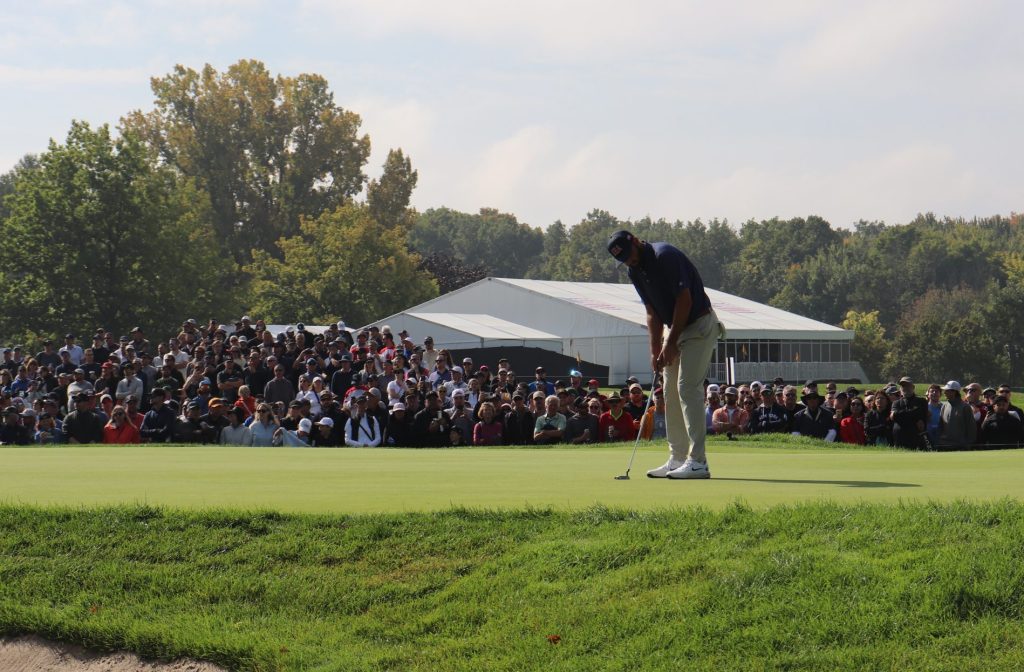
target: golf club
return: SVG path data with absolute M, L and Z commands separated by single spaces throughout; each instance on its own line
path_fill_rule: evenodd
M 631 456 L 629 460 L 625 474 L 619 476 L 615 476 L 613 480 L 630 480 L 629 474 L 638 448 L 640 437 L 640 431 L 638 429 Z M 641 421 L 641 428 L 653 399 L 657 372 L 655 369 L 652 374 L 651 388 Z

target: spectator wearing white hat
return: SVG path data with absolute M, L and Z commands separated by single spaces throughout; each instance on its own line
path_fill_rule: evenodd
M 961 386 L 958 381 L 950 380 L 942 389 L 946 398 L 942 403 L 940 414 L 940 431 L 939 442 L 940 446 L 948 448 L 966 448 L 971 446 L 976 442 L 977 430 L 973 415 L 973 409 L 961 399 Z
M 313 427 L 312 421 L 308 418 L 302 418 L 298 423 L 297 429 L 293 431 L 280 427 L 276 430 L 274 438 L 275 445 L 282 445 L 292 447 L 310 447 L 310 438 Z
M 387 446 L 404 447 L 414 446 L 414 442 L 412 436 L 412 424 L 408 415 L 406 405 L 401 401 L 396 401 L 392 406 L 387 428 L 385 443 Z
M 315 447 L 336 447 L 340 446 L 340 442 L 338 434 L 335 430 L 335 424 L 333 419 L 329 417 L 323 417 L 314 424 L 315 430 L 311 437 L 311 444 Z
M 451 371 L 451 380 L 443 383 L 448 397 L 452 397 L 455 390 L 460 390 L 464 392 L 468 392 L 468 385 L 465 381 L 465 373 L 463 367 L 459 366 L 454 366 Z

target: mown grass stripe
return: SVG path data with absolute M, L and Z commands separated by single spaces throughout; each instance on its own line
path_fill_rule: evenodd
M 1024 536 L 1024 504 L 1005 500 L 991 503 L 799 504 L 760 509 L 737 502 L 719 511 L 699 507 L 645 512 L 599 506 L 576 511 L 460 509 L 409 514 L 313 515 L 239 510 L 187 511 L 147 506 L 91 509 L 0 507 L 0 630 L 5 634 L 30 633 L 104 649 L 126 649 L 161 658 L 196 656 L 238 669 L 283 670 L 679 669 L 683 660 L 689 669 L 1012 669 L 1024 661 L 1024 571 L 1018 567 Z

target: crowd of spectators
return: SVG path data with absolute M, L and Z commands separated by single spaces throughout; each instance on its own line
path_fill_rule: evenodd
M 428 336 L 417 344 L 405 331 L 395 335 L 387 326 L 352 333 L 341 321 L 320 334 L 312 334 L 301 324 L 275 335 L 260 321 L 245 316 L 231 327 L 186 320 L 176 337 L 151 344 L 140 327 L 117 339 L 110 331 L 99 329 L 83 344 L 68 332 L 61 347 L 48 340 L 34 356 L 21 346 L 4 348 L 0 374 L 0 406 L 5 414 L 0 429 L 0 444 L 117 443 L 167 442 L 259 446 L 433 446 L 590 443 L 665 436 L 664 401 L 658 389 L 650 401 L 634 377 L 618 393 L 601 394 L 597 380 L 584 381 L 580 370 L 566 371 L 563 378 L 550 380 L 543 367 L 535 367 L 529 378 L 520 379 L 507 359 L 478 366 L 467 356 L 458 362 Z
M 431 336 L 417 343 L 404 331 L 394 335 L 388 327 L 351 332 L 341 321 L 317 335 L 300 324 L 274 336 L 261 321 L 244 317 L 231 328 L 187 320 L 174 338 L 152 344 L 139 327 L 116 340 L 110 331 L 99 329 L 83 344 L 70 332 L 60 347 L 47 340 L 34 356 L 21 346 L 4 349 L 0 370 L 0 444 L 113 443 L 170 442 L 259 446 L 379 446 L 414 447 L 580 443 L 665 438 L 665 405 L 660 387 L 649 398 L 635 377 L 611 394 L 602 394 L 597 380 L 585 381 L 577 369 L 551 381 L 543 367 L 535 367 L 529 378 L 520 379 L 507 359 L 477 366 L 468 356 L 457 362 L 445 348 L 435 349 Z M 929 387 L 925 398 L 916 397 L 911 379 L 905 378 L 877 390 L 838 389 L 828 382 L 823 397 L 811 380 L 800 391 L 781 380 L 729 387 L 707 384 L 707 431 L 732 437 L 776 431 L 856 444 L 880 444 L 922 449 L 1020 445 L 1024 441 L 1023 412 L 1012 404 L 1009 386 L 985 389 L 975 382 L 962 389 L 956 381 Z
M 962 387 L 958 381 L 929 385 L 924 397 L 916 395 L 916 386 L 908 376 L 875 390 L 860 390 L 853 385 L 840 392 L 835 382 L 826 383 L 824 397 L 814 381 L 807 381 L 801 390 L 778 379 L 767 385 L 757 381 L 735 387 L 707 386 L 706 413 L 708 431 L 733 438 L 739 435 L 763 433 L 786 433 L 860 445 L 875 444 L 925 450 L 1018 447 L 1024 444 L 1024 411 L 1012 404 L 1012 392 L 1008 385 L 985 389 L 977 381 Z

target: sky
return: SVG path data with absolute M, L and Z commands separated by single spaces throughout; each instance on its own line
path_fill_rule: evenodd
M 23 154 L 44 152 L 50 139 L 63 140 L 73 119 L 114 124 L 131 109 L 152 109 L 151 77 L 167 74 L 178 63 L 198 70 L 208 63 L 221 70 L 242 58 L 262 60 L 274 74 L 319 73 L 328 79 L 338 105 L 360 114 L 374 147 L 367 173 L 377 176 L 389 148 L 402 147 L 420 174 L 412 204 L 420 210 L 445 206 L 472 213 L 485 206 L 514 214 L 522 221 L 542 228 L 559 219 L 569 227 L 597 208 L 621 218 L 726 219 L 737 226 L 748 219 L 818 215 L 843 228 L 861 219 L 903 224 L 922 211 L 958 218 L 1022 212 L 1024 117 L 1024 2 L 992 0 L 809 1 L 557 0 L 507 2 L 438 0 L 304 0 L 293 2 L 252 0 L 2 1 L 0 16 L 0 173 L 9 170 Z

